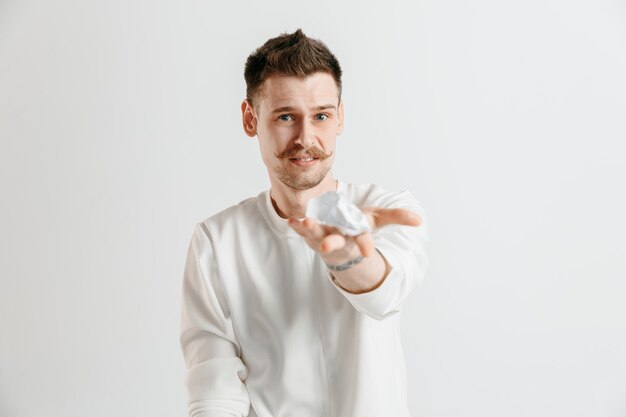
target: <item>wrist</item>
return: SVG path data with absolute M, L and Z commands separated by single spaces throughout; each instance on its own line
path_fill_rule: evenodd
M 325 263 L 329 270 L 334 271 L 344 271 L 360 263 L 364 258 L 360 253 L 359 255 L 352 259 L 346 262 L 339 264 L 330 264 L 326 262 Z
M 351 261 L 358 257 L 362 255 L 357 245 L 354 245 L 347 249 L 344 248 L 340 250 L 332 251 L 331 253 L 325 254 L 320 253 L 321 257 L 325 264 L 330 265 L 341 265 Z

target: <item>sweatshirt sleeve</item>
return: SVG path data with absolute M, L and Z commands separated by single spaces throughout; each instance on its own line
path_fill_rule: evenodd
M 215 259 L 213 243 L 208 230 L 202 222 L 196 226 L 188 251 L 183 278 L 181 326 L 180 341 L 187 370 L 186 382 L 189 402 L 189 417 L 243 417 L 248 415 L 250 403 L 246 387 L 244 383 L 247 376 L 247 368 L 240 358 L 240 348 L 232 324 L 229 309 L 221 286 Z
M 375 319 L 382 320 L 400 311 L 401 306 L 407 297 L 422 281 L 429 263 L 426 251 L 426 245 L 428 241 L 428 223 L 423 209 L 408 190 L 403 192 L 390 194 L 373 204 L 378 207 L 393 208 L 403 208 L 411 210 L 419 214 L 423 223 L 419 226 L 388 225 L 378 229 L 373 232 L 375 247 L 389 263 L 391 270 L 381 285 L 377 288 L 366 293 L 354 294 L 344 290 L 335 280 L 330 270 L 326 275 L 335 286 L 359 312 L 366 314 Z

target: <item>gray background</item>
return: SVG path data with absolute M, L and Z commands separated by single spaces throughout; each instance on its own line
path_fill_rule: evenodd
M 587 416 L 622 417 L 626 415 L 626 310 L 625 223 L 626 6 L 621 1 L 532 0 L 521 2 L 443 0 L 412 2 L 282 2 L 134 1 L 0 1 L 0 275 L 0 416 L 184 416 L 186 408 L 183 362 L 178 343 L 180 288 L 185 255 L 195 223 L 270 186 L 255 140 L 246 137 L 240 126 L 239 104 L 244 95 L 243 63 L 248 54 L 269 37 L 301 27 L 307 34 L 324 40 L 342 61 L 347 128 L 338 141 L 335 176 L 347 182 L 374 182 L 393 190 L 410 189 L 424 207 L 430 219 L 430 267 L 425 281 L 404 307 L 403 334 L 408 366 L 410 408 L 415 417 Z

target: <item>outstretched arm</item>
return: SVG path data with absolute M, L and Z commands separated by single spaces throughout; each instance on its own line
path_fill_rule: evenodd
M 320 224 L 314 219 L 306 218 L 302 222 L 296 219 L 289 219 L 289 225 L 305 239 L 309 246 L 318 252 L 326 264 L 337 265 L 343 264 L 361 255 L 365 258 L 356 265 L 344 271 L 333 271 L 332 274 L 343 289 L 351 293 L 356 294 L 372 291 L 380 286 L 390 271 L 390 266 L 381 253 L 375 250 L 374 238 L 370 232 L 363 233 L 354 237 L 340 234 L 336 228 Z M 387 225 L 419 226 L 422 222 L 421 216 L 409 210 L 400 208 L 385 208 L 369 207 L 362 210 L 374 230 Z
M 301 222 L 292 218 L 289 223 L 321 257 L 329 265 L 339 265 L 355 258 L 360 254 L 366 256 L 361 262 L 344 271 L 328 271 L 329 279 L 357 310 L 374 318 L 380 320 L 397 313 L 407 296 L 422 280 L 428 265 L 425 247 L 428 240 L 427 225 L 422 208 L 407 190 L 375 200 L 383 207 L 371 207 L 363 209 L 374 229 L 371 233 L 365 233 L 355 237 L 343 236 L 334 228 L 319 224 L 313 219 L 306 219 Z

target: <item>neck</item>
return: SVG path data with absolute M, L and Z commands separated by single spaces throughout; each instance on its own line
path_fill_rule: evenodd
M 322 194 L 329 191 L 336 192 L 338 187 L 338 181 L 332 178 L 330 171 L 321 183 L 311 189 L 298 190 L 288 187 L 281 182 L 272 180 L 272 185 L 270 191 L 270 196 L 275 210 L 281 218 L 301 218 L 305 217 L 306 208 L 309 200 Z

